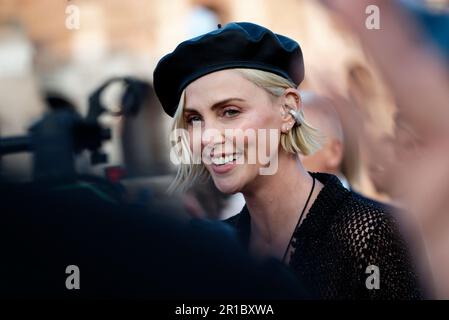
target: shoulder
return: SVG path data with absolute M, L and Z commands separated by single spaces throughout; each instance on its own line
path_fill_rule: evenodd
M 384 206 L 372 200 L 363 197 L 351 191 L 349 195 L 345 200 L 339 209 L 334 221 L 333 228 L 337 236 L 349 245 L 356 248 L 356 252 L 362 256 L 365 249 L 378 250 L 388 244 L 402 245 L 402 239 L 398 225 L 394 215 L 394 207 Z
M 349 195 L 342 204 L 339 210 L 339 214 L 337 217 L 337 222 L 351 228 L 354 231 L 359 231 L 367 234 L 396 232 L 397 224 L 395 217 L 394 218 L 396 209 L 393 207 L 364 197 L 356 193 L 351 191 Z
M 388 206 L 384 206 L 352 193 L 345 201 L 332 228 L 336 240 L 343 251 L 352 261 L 353 272 L 363 279 L 368 277 L 368 271 L 375 267 L 380 273 L 383 285 L 382 290 L 376 290 L 369 292 L 369 296 L 380 298 L 390 297 L 401 298 L 421 298 L 418 279 L 415 273 L 415 267 L 407 244 L 395 214 L 395 208 Z M 367 293 L 364 287 L 363 292 Z

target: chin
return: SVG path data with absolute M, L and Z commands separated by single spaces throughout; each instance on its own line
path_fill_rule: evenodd
M 240 188 L 239 184 L 236 183 L 232 181 L 229 181 L 232 179 L 213 179 L 216 187 L 219 191 L 225 194 L 234 194 L 240 192 L 241 188 Z

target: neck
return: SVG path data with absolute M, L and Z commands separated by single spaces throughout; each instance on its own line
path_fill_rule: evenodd
M 258 254 L 266 254 L 281 257 L 289 243 L 292 234 L 309 195 L 312 185 L 312 178 L 303 167 L 297 156 L 285 153 L 279 156 L 279 165 L 276 174 L 272 175 L 259 175 L 247 189 L 242 192 L 245 198 L 246 204 L 251 216 L 251 231 L 250 244 L 251 250 Z M 305 212 L 304 218 L 322 187 L 321 183 L 316 181 L 315 188 Z

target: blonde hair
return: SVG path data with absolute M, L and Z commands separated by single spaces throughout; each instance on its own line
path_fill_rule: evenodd
M 178 167 L 177 173 L 175 178 L 169 187 L 167 192 L 180 191 L 184 191 L 199 181 L 203 181 L 209 177 L 209 173 L 203 164 L 193 164 L 193 157 L 189 143 L 189 137 L 186 136 L 187 125 L 184 118 L 183 113 L 185 101 L 185 88 L 181 95 L 172 126 L 172 133 L 179 129 L 183 129 L 179 138 L 175 143 L 180 143 L 180 150 L 177 157 L 190 160 L 187 164 L 181 163 Z M 314 152 L 320 148 L 321 137 L 316 129 L 311 126 L 305 121 L 303 110 L 301 109 L 297 112 L 300 125 L 295 125 L 287 133 L 281 134 L 280 141 L 282 147 L 287 153 L 308 155 Z M 285 90 L 289 88 L 296 88 L 295 84 L 287 79 L 272 73 L 256 69 L 243 69 L 239 68 L 233 70 L 237 71 L 246 79 L 263 89 L 274 97 L 279 97 L 283 95 Z

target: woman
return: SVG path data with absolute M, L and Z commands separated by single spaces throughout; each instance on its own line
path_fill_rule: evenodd
M 178 160 L 183 159 L 172 187 L 184 189 L 202 177 L 211 177 L 218 189 L 227 194 L 242 192 L 247 203 L 241 213 L 228 220 L 237 230 L 243 243 L 253 255 L 264 257 L 276 257 L 291 267 L 314 296 L 321 298 L 420 298 L 415 275 L 412 270 L 405 246 L 391 217 L 381 209 L 361 199 L 343 187 L 335 176 L 317 173 L 309 173 L 303 168 L 298 155 L 312 153 L 318 146 L 318 134 L 304 119 L 298 86 L 304 78 L 304 67 L 301 49 L 294 40 L 273 33 L 267 29 L 251 23 L 230 23 L 224 27 L 182 43 L 158 63 L 154 73 L 155 90 L 165 111 L 174 118 L 175 142 Z M 270 135 L 274 130 L 279 135 Z

